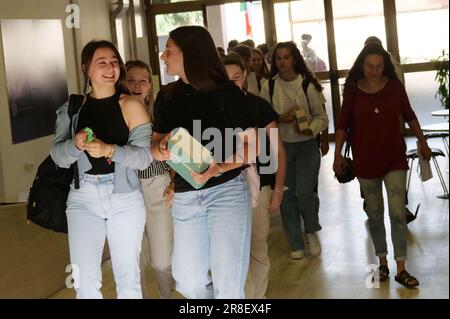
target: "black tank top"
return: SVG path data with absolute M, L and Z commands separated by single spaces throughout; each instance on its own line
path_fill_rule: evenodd
M 96 99 L 88 95 L 85 103 L 81 109 L 78 120 L 77 132 L 87 127 L 92 129 L 96 137 L 105 143 L 110 144 L 114 144 L 122 146 L 127 144 L 129 135 L 129 129 L 123 116 L 119 101 L 120 93 L 117 93 L 111 97 L 100 99 Z M 110 165 L 105 157 L 98 158 L 94 158 L 85 152 L 93 168 L 85 173 L 94 175 L 114 173 L 115 169 L 114 161 Z

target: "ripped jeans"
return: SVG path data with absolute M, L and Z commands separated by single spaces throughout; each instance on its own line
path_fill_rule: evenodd
M 407 226 L 405 214 L 406 171 L 400 170 L 392 171 L 382 178 L 376 179 L 370 179 L 358 178 L 362 190 L 365 197 L 370 234 L 375 248 L 376 256 L 381 257 L 387 255 L 386 231 L 384 221 L 384 202 L 382 188 L 383 180 L 387 191 L 389 213 L 391 228 L 391 234 L 394 250 L 394 257 L 396 261 L 404 261 L 407 257 L 407 249 L 406 234 Z

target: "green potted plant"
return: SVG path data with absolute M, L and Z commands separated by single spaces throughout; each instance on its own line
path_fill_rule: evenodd
M 441 55 L 436 59 L 432 60 L 436 65 L 436 74 L 435 79 L 439 86 L 434 97 L 438 97 L 441 103 L 441 106 L 445 109 L 449 109 L 449 54 L 443 50 Z

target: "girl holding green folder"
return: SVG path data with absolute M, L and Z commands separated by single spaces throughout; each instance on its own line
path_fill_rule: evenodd
M 152 138 L 152 153 L 155 159 L 168 161 L 171 157 L 166 145 L 171 131 L 178 127 L 184 127 L 192 136 L 200 124 L 202 129 L 214 129 L 220 131 L 221 150 L 214 148 L 214 160 L 207 171 L 201 174 L 193 173 L 193 177 L 199 184 L 206 182 L 204 186 L 197 190 L 177 174 L 174 179 L 175 189 L 172 212 L 174 227 L 174 245 L 172 268 L 177 290 L 188 298 L 245 298 L 244 286 L 248 268 L 250 249 L 251 211 L 251 197 L 243 170 L 243 166 L 256 158 L 256 140 L 250 139 L 242 141 L 242 148 L 226 147 L 225 128 L 252 130 L 256 125 L 242 91 L 229 80 L 209 32 L 201 26 L 187 26 L 175 29 L 169 35 L 165 50 L 161 57 L 165 63 L 168 75 L 177 75 L 181 79 L 166 86 L 159 92 L 155 102 L 154 117 L 154 132 Z M 205 133 L 200 143 L 208 148 L 211 141 Z

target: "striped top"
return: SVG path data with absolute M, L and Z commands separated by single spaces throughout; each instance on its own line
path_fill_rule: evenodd
M 170 167 L 164 162 L 163 162 L 155 160 L 150 164 L 150 166 L 144 170 L 140 170 L 138 171 L 140 179 L 149 179 L 149 178 L 158 176 L 163 174 L 166 172 L 170 171 Z

